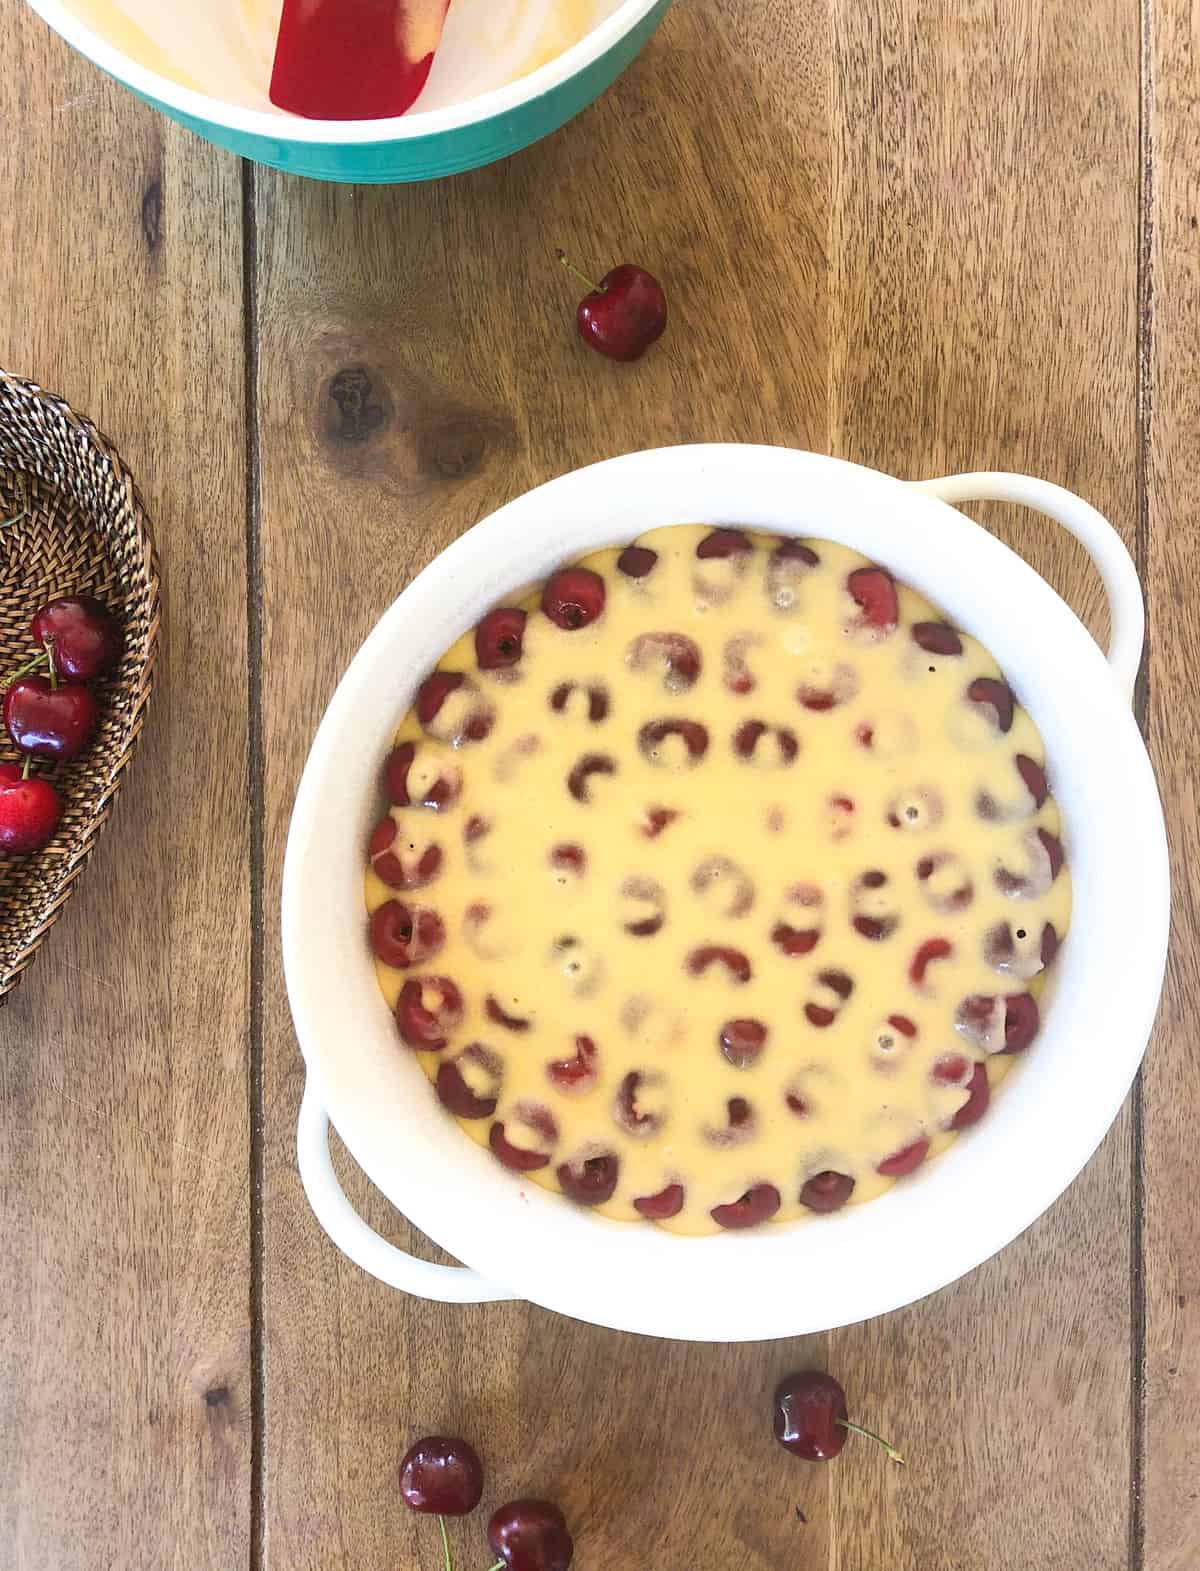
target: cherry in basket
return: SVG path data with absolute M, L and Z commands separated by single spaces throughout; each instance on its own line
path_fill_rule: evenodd
M 426 83 L 441 37 L 449 0 L 284 0 L 269 95 L 274 106 L 308 118 L 338 120 L 386 118 L 401 115 L 411 107 Z
M 30 774 L 30 761 L 27 756 L 24 766 L 0 762 L 0 853 L 23 855 L 41 850 L 53 836 L 61 817 L 62 805 L 56 789 L 49 781 Z
M 32 639 L 41 648 L 52 647 L 55 668 L 59 675 L 70 680 L 86 682 L 107 674 L 116 664 L 122 650 L 122 637 L 119 624 L 104 605 L 90 596 L 71 596 L 57 599 L 46 604 L 34 615 L 31 625 Z

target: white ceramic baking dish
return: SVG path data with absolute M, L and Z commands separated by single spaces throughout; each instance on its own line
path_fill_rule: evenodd
M 340 683 L 316 736 L 297 796 L 284 867 L 282 929 L 287 986 L 308 1080 L 299 1122 L 299 1169 L 314 1211 L 333 1241 L 368 1272 L 408 1292 L 452 1303 L 517 1297 L 596 1324 L 678 1338 L 735 1341 L 811 1332 L 862 1320 L 916 1300 L 966 1273 L 1018 1235 L 1068 1187 L 1113 1122 L 1143 1055 L 1160 993 L 1168 931 L 1169 877 L 1163 819 L 1149 760 L 1129 707 L 1143 641 L 1143 602 L 1132 561 L 1110 524 L 1078 497 L 1040 480 L 984 473 L 911 484 L 821 455 L 771 448 L 714 444 L 637 453 L 563 476 L 501 508 L 440 554 L 383 615 Z M 890 567 L 989 647 L 1044 735 L 1073 877 L 1074 911 L 1039 1038 L 1004 1084 L 985 1119 L 939 1158 L 877 1200 L 828 1217 L 694 1239 L 594 1215 L 502 1169 L 443 1113 L 423 1072 L 402 1046 L 376 984 L 364 933 L 363 850 L 378 804 L 378 768 L 418 681 L 449 644 L 497 600 L 579 554 L 671 521 L 711 521 L 839 540 Z M 1082 541 L 1100 571 L 1113 613 L 1107 660 L 1063 600 L 1020 558 L 949 504 L 988 498 L 1028 504 Z M 326 1140 L 330 1118 L 355 1159 L 391 1202 L 466 1268 L 421 1262 L 377 1237 L 351 1209 L 333 1174 Z

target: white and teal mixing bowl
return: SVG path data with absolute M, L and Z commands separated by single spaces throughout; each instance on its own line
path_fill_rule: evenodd
M 200 135 L 244 157 L 294 173 L 326 180 L 367 183 L 394 183 L 431 179 L 492 163 L 551 133 L 598 97 L 641 50 L 665 12 L 670 0 L 624 0 L 579 42 L 525 77 L 453 105 L 375 121 L 312 121 L 234 105 L 184 87 L 139 64 L 83 24 L 61 0 L 27 0 L 34 10 L 71 45 L 142 99 Z

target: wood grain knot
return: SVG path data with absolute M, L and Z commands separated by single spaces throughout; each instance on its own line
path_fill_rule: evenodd
M 362 365 L 340 369 L 329 380 L 326 391 L 324 429 L 328 438 L 336 444 L 353 445 L 366 442 L 384 427 L 390 411 L 390 400 L 385 387 Z
M 230 1401 L 230 1391 L 227 1385 L 218 1385 L 206 1389 L 204 1393 L 204 1402 L 207 1407 L 214 1408 L 228 1405 Z
M 433 419 L 417 432 L 417 460 L 420 470 L 434 478 L 449 480 L 461 480 L 477 471 L 482 465 L 493 439 L 500 434 L 496 421 L 470 411 L 454 411 Z

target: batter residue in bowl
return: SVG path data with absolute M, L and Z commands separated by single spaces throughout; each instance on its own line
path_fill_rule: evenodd
M 200 0 L 184 5 L 164 5 L 161 0 L 67 0 L 68 8 L 93 31 L 137 63 L 185 87 L 241 107 L 276 112 L 267 97 L 282 0 Z M 414 108 L 419 111 L 460 103 L 529 74 L 576 43 L 617 6 L 614 0 L 453 0 L 431 76 Z
M 876 1196 L 984 1114 L 991 1088 L 1037 1032 L 1041 986 L 1069 920 L 1071 896 L 1041 738 L 986 650 L 888 572 L 839 545 L 688 525 L 656 530 L 633 547 L 598 552 L 464 635 L 421 686 L 383 772 L 390 807 L 371 838 L 365 891 L 380 985 L 396 1013 L 399 1051 L 412 1050 L 465 1131 L 526 1177 L 612 1215 L 696 1233 L 830 1209 Z

